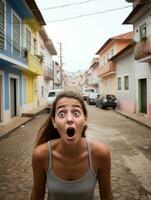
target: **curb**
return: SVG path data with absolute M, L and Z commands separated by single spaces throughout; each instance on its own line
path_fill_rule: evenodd
M 34 117 L 30 118 L 26 121 L 13 128 L 7 132 L 0 136 L 0 141 L 3 139 L 7 138 L 10 134 L 21 126 L 25 124 L 34 119 Z
M 143 122 L 138 120 L 123 113 L 119 112 L 116 110 L 113 111 L 116 112 L 116 113 L 121 115 L 136 122 L 137 123 L 142 125 L 150 129 L 151 129 L 151 126 L 150 126 L 145 123 L 143 123 Z
M 35 118 L 36 116 L 37 115 L 45 111 L 46 108 L 43 109 L 35 113 L 33 113 L 35 114 L 30 117 L 28 117 L 30 118 L 25 121 L 19 124 L 15 127 L 6 132 L 2 135 L 0 137 L 0 141 L 3 139 L 7 138 L 10 134 L 21 126 L 27 123 Z

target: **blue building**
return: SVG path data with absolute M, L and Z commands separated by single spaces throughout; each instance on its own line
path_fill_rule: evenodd
M 34 16 L 34 12 L 31 8 L 31 4 L 35 5 L 35 2 L 32 0 L 30 1 L 26 0 L 0 0 L 0 122 L 5 122 L 9 121 L 12 117 L 16 116 L 20 116 L 22 112 L 23 96 L 23 85 L 22 72 L 28 69 L 27 58 L 27 51 L 24 44 L 25 39 L 28 40 L 27 36 L 24 31 L 24 20 L 32 18 Z

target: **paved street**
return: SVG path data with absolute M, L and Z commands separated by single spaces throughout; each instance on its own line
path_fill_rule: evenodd
M 111 110 L 102 110 L 93 106 L 88 106 L 89 117 L 88 124 L 88 137 L 96 139 L 108 144 L 111 151 L 112 161 L 112 184 L 114 199 L 119 200 L 151 200 L 151 150 L 151 129 L 145 127 L 118 114 Z M 0 200 L 24 200 L 29 199 L 29 197 L 32 185 L 32 180 L 31 157 L 35 139 L 37 133 L 39 128 L 48 116 L 45 112 L 36 116 L 36 118 L 14 131 L 7 137 L 1 140 L 0 141 Z M 98 200 L 98 190 L 96 186 L 96 199 Z

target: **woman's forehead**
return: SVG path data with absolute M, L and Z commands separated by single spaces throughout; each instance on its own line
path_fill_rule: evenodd
M 81 104 L 77 99 L 64 97 L 60 99 L 59 99 L 56 105 L 56 110 L 58 107 L 69 106 L 74 106 L 75 107 L 76 106 L 82 108 Z

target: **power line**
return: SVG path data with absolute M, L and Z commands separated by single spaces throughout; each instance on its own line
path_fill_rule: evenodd
M 101 11 L 96 12 L 92 13 L 83 14 L 71 17 L 59 19 L 54 20 L 46 21 L 46 23 L 57 22 L 62 21 L 66 21 L 75 19 L 89 16 L 101 14 L 110 12 L 114 11 L 121 10 L 132 7 L 132 5 L 128 5 L 128 6 L 121 7 L 107 10 Z M 147 6 L 148 0 L 144 0 L 144 1 L 138 3 L 137 5 L 141 5 L 146 4 Z
M 74 19 L 88 16 L 100 14 L 106 13 L 119 10 L 125 9 L 133 6 L 131 5 L 128 6 L 117 8 L 107 10 L 95 12 L 93 13 L 89 13 L 80 15 L 67 18 L 58 19 L 54 20 L 46 21 L 46 23 L 57 22 L 61 21 L 65 21 Z M 143 4 L 147 4 L 148 2 L 148 0 L 144 0 L 143 2 L 139 2 L 138 5 Z M 21 22 L 20 24 L 27 24 L 22 22 Z M 97 1 L 95 0 L 88 0 L 91 1 Z M 30 23 L 33 24 L 35 24 L 35 22 Z M 5 17 L 8 17 L 6 15 L 5 13 Z M 0 9 L 1 11 L 1 7 Z
M 67 4 L 56 6 L 49 7 L 40 9 L 42 11 L 50 10 L 62 8 L 70 6 L 73 6 L 83 4 L 89 3 L 95 1 L 101 1 L 99 0 L 85 0 L 85 1 L 73 3 Z M 140 4 L 148 3 L 148 0 L 143 0 L 143 1 L 138 3 L 137 5 Z M 32 10 L 34 10 L 33 8 Z
M 87 1 L 77 2 L 77 3 L 64 4 L 64 5 L 60 5 L 60 6 L 53 6 L 53 7 L 43 8 L 43 9 L 41 9 L 41 11 L 51 10 L 50 9 L 58 9 L 58 8 L 68 7 L 68 6 L 80 5 L 81 4 L 89 3 L 93 1 L 98 1 L 98 0 L 86 0 Z M 100 1 L 100 0 L 99 1 Z
M 74 16 L 72 17 L 59 19 L 48 21 L 45 23 L 57 22 L 62 21 L 66 21 L 75 19 L 84 17 L 88 16 L 101 14 L 110 12 L 114 11 L 121 10 L 131 7 L 132 6 L 127 6 L 123 7 L 112 9 L 101 11 L 96 12 L 92 13 L 85 14 Z

